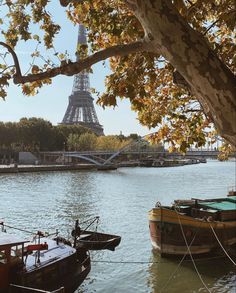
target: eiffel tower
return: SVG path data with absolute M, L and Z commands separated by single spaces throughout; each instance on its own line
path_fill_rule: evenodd
M 61 124 L 70 125 L 80 125 L 88 128 L 98 135 L 104 135 L 103 128 L 99 123 L 96 112 L 94 107 L 93 100 L 90 90 L 89 73 L 85 70 L 75 75 L 74 80 L 73 86 L 72 93 L 69 97 L 69 104 Z M 78 45 L 87 44 L 86 29 L 81 23 L 79 26 Z M 79 61 L 79 54 L 76 54 L 76 60 Z

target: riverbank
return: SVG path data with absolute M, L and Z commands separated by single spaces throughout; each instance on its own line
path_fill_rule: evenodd
M 153 167 L 157 168 L 164 167 L 172 167 L 189 165 L 202 163 L 200 160 L 192 159 L 166 159 L 158 160 L 148 159 L 150 160 L 137 161 L 139 160 L 133 161 L 129 161 L 121 162 L 114 164 L 98 165 L 86 163 L 86 164 L 81 163 L 79 164 L 38 164 L 40 165 L 34 164 L 20 164 L 0 165 L 0 173 L 12 173 L 35 172 L 59 171 L 92 170 L 115 170 L 121 167 Z
M 52 171 L 64 171 L 83 170 L 95 170 L 98 168 L 93 164 L 80 164 L 78 165 L 17 165 L 19 166 L 11 165 L 0 165 L 0 174 L 3 173 L 14 173 L 33 172 Z

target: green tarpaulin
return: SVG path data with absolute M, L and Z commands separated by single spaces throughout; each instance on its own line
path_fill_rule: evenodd
M 236 202 L 225 200 L 224 201 L 218 202 L 199 202 L 199 205 L 202 206 L 213 209 L 225 211 L 232 210 L 236 210 Z

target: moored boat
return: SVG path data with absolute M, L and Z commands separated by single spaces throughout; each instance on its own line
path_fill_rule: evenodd
M 152 246 L 164 256 L 171 255 L 187 255 L 191 254 L 196 255 L 222 252 L 222 250 L 227 250 L 236 244 L 236 196 L 231 196 L 226 198 L 212 199 L 200 200 L 202 199 L 176 200 L 172 206 L 162 206 L 158 203 L 149 213 L 149 226 Z
M 99 165 L 95 166 L 97 167 L 97 170 L 106 171 L 113 170 L 117 170 L 118 166 L 117 168 L 117 165 L 113 164 L 107 164 L 103 165 Z
M 74 292 L 84 280 L 88 274 L 91 268 L 90 257 L 87 250 L 70 246 L 68 241 L 60 237 L 57 237 L 53 240 L 45 237 L 40 233 L 37 234 L 36 241 L 31 242 L 22 238 L 5 233 L 0 233 L 0 293 L 13 292 L 26 292 L 25 289 L 21 289 L 21 287 L 31 288 L 49 291 L 54 291 L 63 288 L 66 293 Z
M 83 229 L 79 226 L 79 222 L 77 219 L 75 225 L 75 229 L 72 230 L 72 236 L 74 240 L 74 246 L 78 248 L 78 249 L 82 248 L 88 250 L 109 250 L 114 251 L 116 247 L 120 244 L 121 238 L 121 237 L 117 235 L 107 234 L 99 232 L 97 232 L 97 226 L 99 222 L 99 218 L 98 216 L 93 219 L 90 222 L 85 229 Z M 91 231 L 87 229 L 94 223 L 96 223 L 96 227 L 95 231 Z
M 91 231 L 85 230 L 87 231 L 82 231 L 77 239 L 76 244 L 77 248 L 83 248 L 89 250 L 109 250 L 114 251 L 116 247 L 120 244 L 121 238 L 121 237 L 117 235 L 107 234 L 99 232 Z

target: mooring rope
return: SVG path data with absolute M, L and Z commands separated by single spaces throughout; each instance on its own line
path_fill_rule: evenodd
M 177 272 L 178 270 L 185 258 L 187 254 L 187 250 L 186 252 L 179 263 L 177 267 L 173 272 L 167 281 L 165 285 L 161 288 L 160 292 L 164 292 L 162 291 L 167 287 L 174 276 Z M 189 245 L 190 248 L 192 244 L 193 243 L 200 228 L 202 223 L 199 224 L 201 225 L 199 225 L 197 230 L 194 236 Z M 186 261 L 193 261 L 191 260 L 184 260 Z
M 108 260 L 110 261 L 106 260 L 91 260 L 91 262 L 96 263 L 103 263 L 118 264 L 150 264 L 161 263 L 159 262 L 143 261 L 114 261 Z
M 34 232 L 24 229 L 15 227 L 10 225 L 5 224 L 4 222 L 0 222 L 0 225 L 2 225 L 2 228 L 3 232 L 6 232 L 4 228 L 6 227 L 7 228 L 23 232 L 34 236 L 35 238 L 35 236 L 39 236 L 40 235 L 42 237 L 49 237 L 54 235 L 58 235 L 59 233 L 59 232 L 56 228 L 56 232 L 51 233 L 49 234 L 48 232 L 44 232 L 40 231 Z
M 214 230 L 214 229 L 211 224 L 212 223 L 209 223 L 212 231 L 216 239 L 224 252 L 231 262 L 232 262 L 235 267 L 236 265 L 236 263 L 234 261 L 229 255 L 223 246 L 218 237 L 215 231 Z
M 4 228 L 5 227 L 16 230 L 27 233 L 28 234 L 34 235 L 38 233 L 36 232 L 37 233 L 29 231 L 24 229 L 18 228 L 8 225 L 4 224 L 6 223 L 0 222 L 0 225 L 2 225 L 3 230 Z
M 91 260 L 91 262 L 96 263 L 116 264 L 156 264 L 169 263 L 169 261 L 122 261 L 104 260 Z M 217 259 L 224 258 L 224 256 L 214 256 L 216 257 L 203 258 L 195 259 L 195 261 L 204 261 Z M 192 262 L 192 260 L 190 259 L 185 259 L 184 262 Z M 188 253 L 186 253 L 185 258 L 187 254 Z
M 205 288 L 209 293 L 211 293 L 210 289 L 207 286 L 201 276 L 201 275 L 198 270 L 196 264 L 194 260 L 190 249 L 186 238 L 184 233 L 181 221 L 179 215 L 179 214 L 175 209 L 176 214 L 177 212 L 178 219 L 180 226 L 183 238 L 184 238 L 185 243 L 188 250 L 188 252 L 193 263 L 195 269 L 198 276 Z

